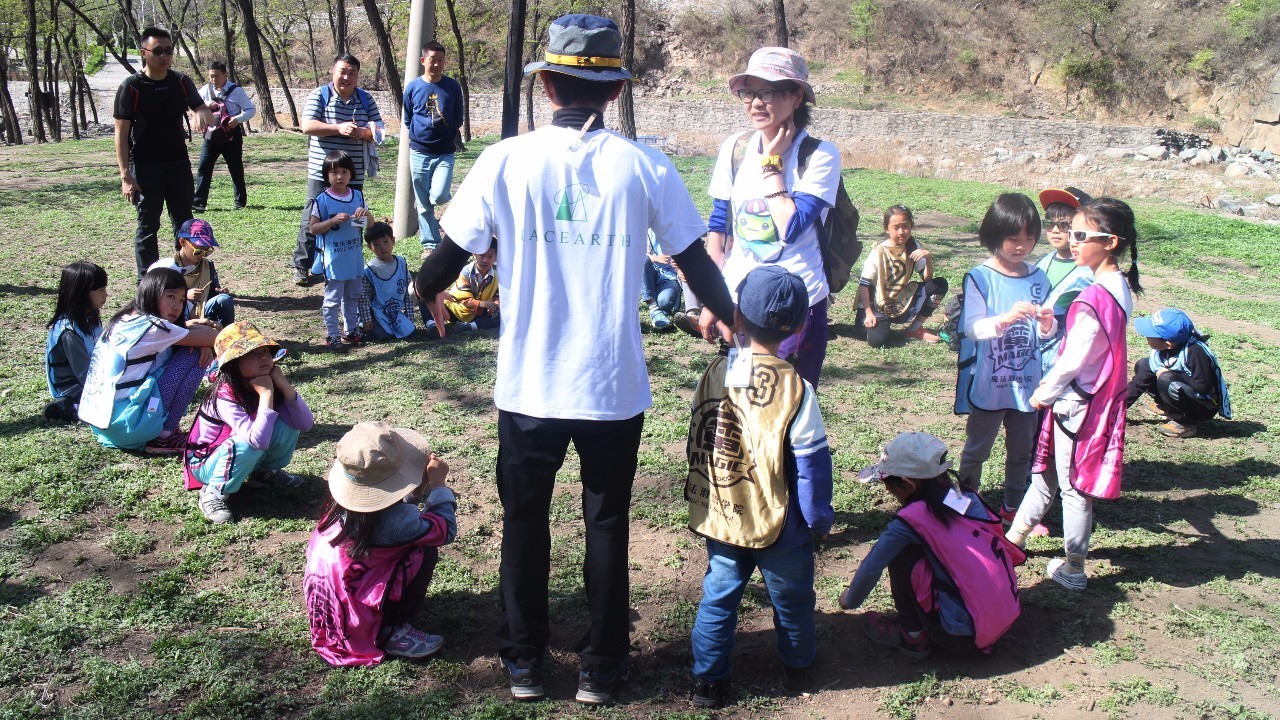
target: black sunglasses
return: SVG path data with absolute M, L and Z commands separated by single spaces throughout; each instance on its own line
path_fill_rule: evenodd
M 169 56 L 174 54 L 175 49 L 173 45 L 167 46 L 158 46 L 151 49 L 143 48 L 143 50 L 159 56 Z

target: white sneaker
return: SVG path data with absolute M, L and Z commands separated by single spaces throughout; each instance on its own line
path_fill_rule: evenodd
M 226 504 L 224 496 L 210 489 L 208 485 L 199 490 L 199 508 L 206 519 L 215 524 L 223 524 L 233 521 L 233 516 Z
M 1075 573 L 1070 571 L 1068 561 L 1062 558 L 1056 558 L 1049 562 L 1046 569 L 1047 576 L 1067 589 L 1075 591 L 1081 591 L 1085 589 L 1087 582 L 1087 575 L 1083 572 Z

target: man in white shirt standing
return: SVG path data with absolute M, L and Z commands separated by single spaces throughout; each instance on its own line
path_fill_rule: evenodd
M 672 257 L 716 317 L 733 317 L 727 287 L 701 241 L 707 228 L 668 157 L 603 128 L 603 113 L 631 77 L 621 62 L 621 35 L 612 20 L 589 15 L 567 15 L 551 23 L 545 61 L 530 64 L 525 73 L 537 72 L 554 117 L 550 126 L 491 145 L 478 158 L 440 222 L 445 238 L 423 264 L 415 285 L 420 298 L 432 300 L 455 279 L 471 253 L 484 253 L 496 237 L 499 293 L 503 300 L 495 398 L 499 412 L 497 481 L 504 512 L 500 581 L 505 615 L 498 632 L 499 651 L 516 700 L 543 698 L 542 657 L 549 640 L 548 579 L 551 575 L 549 513 L 556 475 L 572 441 L 580 458 L 586 545 L 583 569 L 591 627 L 577 646 L 582 659 L 576 700 L 591 705 L 607 703 L 626 679 L 630 618 L 628 570 L 629 508 L 645 411 L 652 403 L 636 308 L 651 229 L 661 252 Z
M 224 158 L 234 186 L 234 206 L 237 210 L 247 206 L 247 196 L 242 155 L 246 124 L 256 113 L 256 108 L 240 85 L 229 80 L 226 64 L 220 61 L 212 61 L 209 65 L 208 74 L 209 82 L 200 88 L 199 94 L 213 113 L 217 122 L 206 129 L 200 158 L 197 169 L 192 212 L 205 212 L 213 169 L 219 157 Z

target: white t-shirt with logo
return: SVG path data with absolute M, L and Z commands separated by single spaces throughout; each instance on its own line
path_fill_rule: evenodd
M 732 167 L 735 145 L 741 133 L 730 136 L 721 148 L 707 193 L 714 199 L 730 201 L 731 215 L 727 222 L 734 240 L 723 267 L 725 280 L 736 303 L 736 289 L 746 274 L 761 264 L 777 264 L 805 280 L 811 307 L 829 295 L 816 228 L 829 210 L 823 210 L 822 218 L 785 244 L 778 241 L 781 231 L 775 227 L 763 196 L 774 191 L 773 179 L 766 179 L 761 172 L 761 134 L 755 130 L 746 144 L 744 157 L 735 176 Z M 810 156 L 803 178 L 799 175 L 798 152 L 807 132 L 801 131 L 783 158 L 785 187 L 792 193 L 801 192 L 817 197 L 833 208 L 840 177 L 840 154 L 833 144 L 823 140 Z
M 482 152 L 440 220 L 444 233 L 461 248 L 476 254 L 485 252 L 497 236 L 497 273 L 502 306 L 495 403 L 499 409 L 542 418 L 623 420 L 644 412 L 652 403 L 636 305 L 647 255 L 647 232 L 652 229 L 663 254 L 677 255 L 708 231 L 672 163 L 665 155 L 606 130 L 593 131 L 580 139 L 576 130 L 549 126 L 500 142 Z

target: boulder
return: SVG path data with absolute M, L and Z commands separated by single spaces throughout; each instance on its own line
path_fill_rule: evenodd
M 1269 163 L 1275 159 L 1275 154 L 1268 150 L 1265 150 L 1258 154 L 1257 159 L 1262 162 Z
M 1080 169 L 1092 165 L 1093 161 L 1092 155 L 1084 154 L 1078 154 L 1071 160 L 1070 167 L 1073 169 Z
M 948 168 L 939 167 L 934 173 L 934 179 L 954 179 L 954 171 Z
M 1208 164 L 1214 162 L 1215 158 L 1210 151 L 1202 148 L 1196 151 L 1196 159 L 1202 164 Z
M 1240 206 L 1230 194 L 1222 193 L 1212 201 L 1211 206 L 1218 209 L 1230 211 Z
M 1102 156 L 1112 159 L 1124 159 L 1128 158 L 1133 154 L 1132 150 L 1121 148 L 1107 148 L 1102 151 Z
M 1197 157 L 1199 150 L 1195 148 L 1187 148 L 1178 153 L 1178 158 L 1183 161 L 1189 161 Z
M 1138 151 L 1139 154 L 1153 160 L 1166 160 L 1169 156 L 1169 151 L 1162 145 L 1153 144 L 1145 147 Z
M 1250 172 L 1250 168 L 1243 163 L 1233 162 L 1228 164 L 1224 171 L 1224 176 L 1231 178 L 1247 176 Z
M 1264 200 L 1265 203 L 1274 207 L 1280 207 L 1280 194 L 1272 194 L 1274 195 L 1267 196 Z
M 939 169 L 952 169 L 956 167 L 956 162 L 953 158 L 945 157 L 936 162 Z
M 1021 152 L 1012 156 L 1011 161 L 1015 164 L 1027 165 L 1037 159 L 1037 154 L 1032 152 Z

